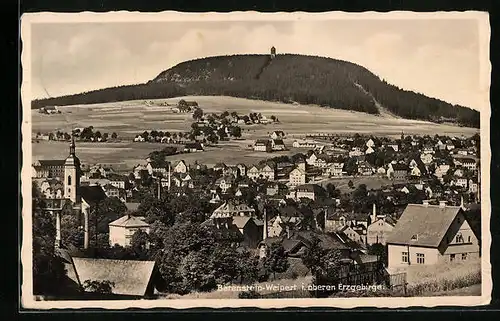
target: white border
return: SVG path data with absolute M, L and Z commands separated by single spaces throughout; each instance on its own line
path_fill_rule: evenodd
M 21 252 L 22 270 L 22 291 L 21 304 L 23 308 L 32 309 L 99 308 L 109 309 L 140 308 L 146 309 L 161 307 L 179 309 L 201 307 L 215 308 L 254 307 L 262 308 L 311 307 L 326 307 L 349 308 L 361 307 L 400 308 L 416 306 L 425 307 L 448 306 L 476 306 L 490 303 L 492 286 L 490 256 L 490 208 L 489 192 L 490 180 L 489 173 L 491 153 L 489 136 L 490 130 L 490 110 L 481 110 L 481 172 L 482 248 L 482 296 L 459 297 L 367 298 L 294 299 L 212 299 L 186 300 L 182 299 L 168 300 L 86 301 L 34 301 L 32 293 L 32 269 L 31 166 L 32 153 L 31 142 L 31 82 L 31 56 L 31 24 L 38 23 L 118 22 L 213 21 L 278 21 L 339 19 L 476 19 L 479 25 L 480 47 L 479 52 L 481 71 L 481 85 L 486 105 L 490 106 L 489 99 L 491 65 L 489 57 L 490 26 L 488 13 L 471 11 L 463 12 L 444 12 L 422 13 L 395 11 L 387 13 L 370 12 L 356 13 L 337 12 L 315 13 L 298 12 L 288 13 L 262 13 L 254 11 L 223 13 L 184 13 L 169 11 L 157 13 L 120 12 L 98 13 L 87 12 L 79 13 L 52 13 L 46 12 L 24 14 L 21 18 L 21 25 L 23 82 L 21 88 L 23 110 L 22 129 L 22 138 L 23 165 L 21 170 L 23 203 L 22 216 L 23 236 Z

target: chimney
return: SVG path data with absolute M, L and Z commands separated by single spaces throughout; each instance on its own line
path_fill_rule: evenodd
M 61 216 L 60 218 L 61 213 L 60 211 L 56 211 L 56 230 L 55 247 L 56 249 L 60 248 L 61 244 Z
M 429 200 L 423 200 L 422 203 L 423 201 L 423 205 L 427 207 L 429 204 Z
M 439 201 L 439 207 L 441 208 L 445 208 L 446 206 L 446 201 Z
M 81 209 L 84 215 L 84 249 L 87 249 L 89 245 L 89 216 L 88 209 L 89 208 L 85 207 Z
M 267 219 L 267 212 L 265 208 L 264 209 L 264 213 L 263 218 L 264 222 L 263 223 L 263 240 L 267 239 L 268 234 Z
M 370 224 L 371 223 L 374 223 L 375 222 L 377 218 L 376 213 L 376 204 L 374 201 L 373 206 L 371 220 Z
M 287 239 L 291 238 L 290 237 L 290 228 L 288 224 L 286 226 Z
M 461 201 L 460 206 L 462 210 L 463 210 L 467 209 L 465 208 L 463 195 L 461 197 Z
M 327 221 L 328 211 L 326 207 L 325 209 L 324 218 L 324 230 L 326 233 Z

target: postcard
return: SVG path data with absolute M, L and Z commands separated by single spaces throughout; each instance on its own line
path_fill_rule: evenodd
M 103 308 L 108 309 L 142 308 L 309 307 L 398 307 L 476 306 L 488 304 L 491 298 L 489 169 L 490 165 L 489 128 L 490 106 L 489 16 L 485 12 L 289 13 L 232 12 L 228 13 L 185 13 L 169 11 L 160 13 L 115 12 L 103 13 L 31 13 L 21 16 L 22 64 L 22 269 L 21 300 L 23 309 Z

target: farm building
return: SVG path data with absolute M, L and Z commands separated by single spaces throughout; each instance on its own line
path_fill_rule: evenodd
M 399 267 L 414 264 L 431 265 L 464 260 L 479 256 L 480 251 L 478 237 L 470 226 L 461 207 L 447 206 L 444 201 L 437 205 L 429 205 L 427 201 L 422 204 L 409 204 L 398 221 L 387 241 L 388 251 L 388 267 Z
M 272 145 L 270 140 L 262 139 L 258 139 L 260 140 L 256 140 L 253 147 L 254 151 L 272 152 Z

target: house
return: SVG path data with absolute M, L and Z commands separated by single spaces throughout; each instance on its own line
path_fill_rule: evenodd
M 439 164 L 435 169 L 434 175 L 437 177 L 441 179 L 444 175 L 446 175 L 450 168 L 450 165 L 446 164 Z
M 312 200 L 314 200 L 320 198 L 326 197 L 327 194 L 325 189 L 322 187 L 316 184 L 304 184 L 296 187 L 295 194 L 295 199 L 308 198 Z
M 372 245 L 377 243 L 380 244 L 385 245 L 387 239 L 390 235 L 394 227 L 395 222 L 389 217 L 379 217 L 381 218 L 375 216 L 375 219 L 371 219 L 374 221 L 367 227 L 367 244 Z
M 433 146 L 429 144 L 425 144 L 425 145 L 422 150 L 422 153 L 425 154 L 434 154 L 435 152 Z
M 410 176 L 417 177 L 419 177 L 426 174 L 427 172 L 427 170 L 424 164 L 421 160 L 420 158 L 414 158 L 410 161 L 409 166 L 410 172 Z
M 119 245 L 125 247 L 130 246 L 132 237 L 137 231 L 142 231 L 146 233 L 149 233 L 150 228 L 149 224 L 145 222 L 143 217 L 139 217 L 130 215 L 125 215 L 120 218 L 114 221 L 109 223 L 109 240 L 110 246 Z
M 271 139 L 275 140 L 280 139 L 284 139 L 285 137 L 285 133 L 283 131 L 279 130 L 277 131 L 273 131 L 270 136 L 271 138 Z
M 251 167 L 250 168 L 247 172 L 247 177 L 253 180 L 262 179 L 270 180 L 271 181 L 275 179 L 275 170 L 271 165 L 267 164 L 263 164 L 259 165 L 255 165 Z
M 173 172 L 176 173 L 186 173 L 188 171 L 188 167 L 185 162 L 184 160 L 180 160 L 173 168 Z
M 224 172 L 228 167 L 225 163 L 221 162 L 214 164 L 213 170 L 217 172 L 220 171 Z
M 189 143 L 186 143 L 184 147 L 184 152 L 199 152 L 204 151 L 203 145 L 199 142 L 193 142 Z
M 342 162 L 333 162 L 327 166 L 325 170 L 325 174 L 330 177 L 342 177 L 344 173 L 343 171 L 344 165 L 344 163 Z
M 455 149 L 455 144 L 452 142 L 454 141 L 448 140 L 446 142 L 446 148 L 449 152 L 450 151 Z
M 367 147 L 367 148 L 364 153 L 366 154 L 364 155 L 368 155 L 373 153 L 376 151 L 371 147 Z
M 65 160 L 36 160 L 32 166 L 34 174 L 34 178 L 64 178 L 64 170 Z
M 215 185 L 216 185 L 221 189 L 222 193 L 226 193 L 234 184 L 235 179 L 234 176 L 230 175 L 226 175 L 216 180 Z
M 231 224 L 235 225 L 241 234 L 243 239 L 239 245 L 245 246 L 251 248 L 256 248 L 258 244 L 262 239 L 262 223 L 255 218 L 246 216 L 233 216 Z
M 266 195 L 269 196 L 282 195 L 286 194 L 287 188 L 287 186 L 281 183 L 273 183 L 275 184 L 271 184 L 266 187 Z
M 433 155 L 430 153 L 425 153 L 425 152 L 420 155 L 420 160 L 424 163 L 422 164 L 428 165 L 432 163 L 434 159 Z
M 307 164 L 311 166 L 315 166 L 316 162 L 318 158 L 318 154 L 317 156 L 314 152 L 310 154 L 305 160 Z
M 271 140 L 263 139 L 258 139 L 260 140 L 256 140 L 253 147 L 254 151 L 260 151 L 267 152 L 271 152 L 272 150 Z
M 40 185 L 40 190 L 44 198 L 49 199 L 62 199 L 64 194 L 64 186 L 63 182 L 57 179 L 48 179 L 43 181 L 42 181 Z
M 468 186 L 468 182 L 467 178 L 463 177 L 456 177 L 452 179 L 450 183 L 452 185 L 464 188 L 467 188 Z
M 359 162 L 358 165 L 358 173 L 361 175 L 365 176 L 369 176 L 373 174 L 374 173 L 373 170 L 372 166 L 369 163 L 365 162 Z
M 107 197 L 115 197 L 119 198 L 120 196 L 120 189 L 109 183 L 102 187 Z
M 316 143 L 314 141 L 306 140 L 295 140 L 292 145 L 295 148 L 314 148 L 316 147 Z
M 442 150 L 446 149 L 446 147 L 447 149 L 446 144 L 444 144 L 440 139 L 436 142 L 435 146 L 437 149 Z
M 354 229 L 356 228 L 347 225 L 343 227 L 337 232 L 346 235 L 349 239 L 359 244 L 366 244 L 366 233 L 366 229 L 360 228 Z
M 399 150 L 399 145 L 397 144 L 388 144 L 387 146 L 386 144 L 387 148 L 392 148 L 394 152 L 398 152 Z
M 389 179 L 393 179 L 395 181 L 402 181 L 406 180 L 408 174 L 409 168 L 406 164 L 399 163 L 395 163 L 395 164 L 391 163 L 390 165 L 389 163 L 388 169 L 386 173 Z
M 285 151 L 286 149 L 286 147 L 283 140 L 281 139 L 272 139 L 271 142 L 271 149 L 274 151 Z
M 215 209 L 210 218 L 212 219 L 217 218 L 224 218 L 236 216 L 246 216 L 253 217 L 255 213 L 254 209 L 244 203 L 239 202 L 232 200 L 226 202 L 221 205 L 216 209 Z
M 366 143 L 366 145 L 368 148 L 372 148 L 375 147 L 375 142 L 370 138 Z
M 387 240 L 388 252 L 388 268 L 402 267 L 414 264 L 421 265 L 428 265 L 443 264 L 449 262 L 468 260 L 475 257 L 479 257 L 479 240 L 467 221 L 463 211 L 460 207 L 446 206 L 445 202 L 440 202 L 440 205 L 429 205 L 427 201 L 422 204 L 408 204 Z
M 239 177 L 244 177 L 246 176 L 247 166 L 245 164 L 241 163 L 237 164 L 236 166 L 238 169 L 239 173 Z
M 477 169 L 477 163 L 475 159 L 469 158 L 462 158 L 461 157 L 460 162 L 463 167 L 473 171 Z
M 364 152 L 360 149 L 362 148 L 357 147 L 353 147 L 349 153 L 349 157 L 358 157 L 364 155 Z
M 477 176 L 473 178 L 469 179 L 469 183 L 468 184 L 469 188 L 469 192 L 472 193 L 478 193 L 479 188 Z
M 307 183 L 307 176 L 305 168 L 305 163 L 299 163 L 299 165 L 289 173 L 289 185 L 292 186 L 297 186 L 302 185 Z
M 97 300 L 103 297 L 115 299 L 121 298 L 126 299 L 133 299 L 150 298 L 154 296 L 159 276 L 155 261 L 121 260 L 103 259 L 72 257 L 68 255 L 68 260 L 65 265 L 69 279 L 89 298 L 95 296 Z M 111 294 L 100 294 L 88 293 L 89 289 L 84 287 L 86 281 L 107 281 L 111 283 Z

